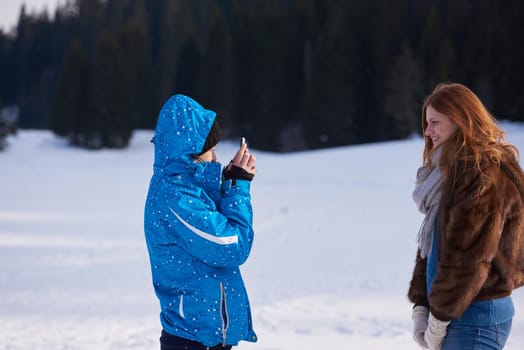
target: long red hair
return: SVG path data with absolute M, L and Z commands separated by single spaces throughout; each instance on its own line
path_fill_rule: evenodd
M 505 155 L 512 154 L 514 158 L 520 156 L 516 147 L 504 141 L 504 132 L 499 128 L 495 119 L 488 111 L 476 94 L 464 85 L 457 83 L 440 83 L 424 100 L 422 111 L 422 127 L 424 132 L 427 128 L 426 111 L 428 106 L 432 106 L 437 111 L 449 117 L 457 126 L 457 131 L 441 145 L 442 149 L 440 161 L 440 166 L 445 176 L 461 171 L 456 167 L 459 162 L 463 166 L 475 166 L 482 172 L 481 162 L 488 160 L 499 164 Z M 432 141 L 428 136 L 424 136 L 425 142 L 423 157 L 424 164 L 428 164 L 434 151 Z

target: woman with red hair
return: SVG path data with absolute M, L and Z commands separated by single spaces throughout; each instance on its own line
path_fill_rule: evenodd
M 518 149 L 504 140 L 504 133 L 476 95 L 466 86 L 455 83 L 440 84 L 425 99 L 422 110 L 422 121 L 425 143 L 422 166 L 418 171 L 413 197 L 419 209 L 425 216 L 418 235 L 419 246 L 408 296 L 413 305 L 414 339 L 422 348 L 437 349 L 503 349 L 510 332 L 514 309 L 511 297 L 512 290 L 524 284 L 524 175 L 518 161 Z

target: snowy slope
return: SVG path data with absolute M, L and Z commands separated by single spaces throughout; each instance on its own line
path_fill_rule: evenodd
M 240 343 L 239 350 L 348 349 L 418 349 L 411 339 L 411 306 L 405 297 L 416 250 L 415 237 L 422 217 L 411 200 L 415 172 L 421 160 L 422 139 L 409 140 L 280 155 L 256 152 L 258 173 L 252 187 L 256 238 L 251 257 L 242 269 L 251 300 L 255 329 L 260 338 L 258 343 Z M 44 131 L 21 131 L 18 136 L 9 139 L 10 146 L 0 157 L 0 349 L 158 349 L 159 326 L 158 305 L 151 286 L 148 259 L 142 229 L 143 206 L 152 167 L 151 131 L 137 131 L 128 150 L 94 152 L 68 147 L 65 142 Z M 517 312 L 507 349 L 523 349 L 524 342 L 524 289 L 513 293 Z M 503 123 L 509 139 L 524 152 L 524 125 Z M 218 147 L 219 160 L 226 162 L 234 152 L 234 143 L 223 142 Z

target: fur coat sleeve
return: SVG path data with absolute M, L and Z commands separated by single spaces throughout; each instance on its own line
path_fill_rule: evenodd
M 416 256 L 415 265 L 412 276 L 408 293 L 408 299 L 416 306 L 421 305 L 427 307 L 429 307 L 427 292 L 426 270 L 427 264 L 427 258 L 422 258 L 420 254 L 420 249 L 419 249 Z

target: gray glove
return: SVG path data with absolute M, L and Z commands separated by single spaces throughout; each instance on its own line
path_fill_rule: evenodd
M 443 341 L 447 333 L 447 327 L 451 321 L 441 321 L 436 318 L 430 313 L 428 321 L 428 327 L 424 335 L 424 339 L 427 345 L 430 350 L 440 350 L 442 347 Z
M 424 334 L 428 326 L 428 319 L 429 311 L 427 307 L 419 305 L 414 307 L 412 311 L 413 329 L 413 338 L 416 343 L 423 349 L 427 349 L 428 345 L 424 339 Z

